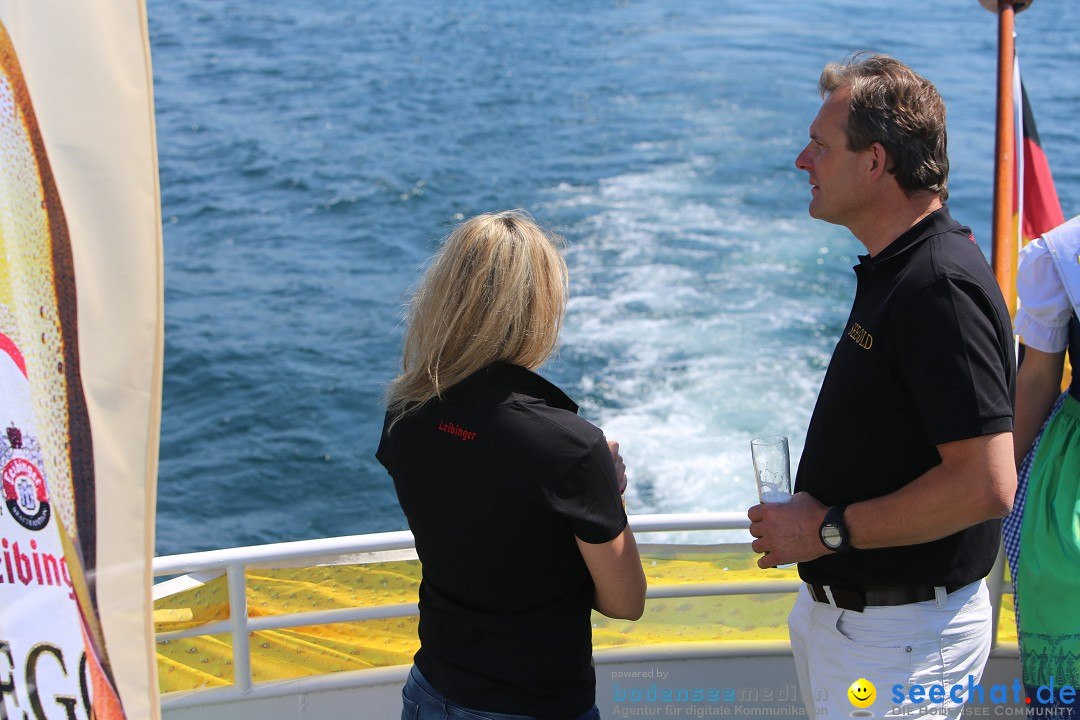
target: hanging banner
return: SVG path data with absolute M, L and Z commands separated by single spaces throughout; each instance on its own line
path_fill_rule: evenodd
M 66 3 L 55 0 L 0 1 L 0 718 L 112 720 L 159 717 L 150 596 L 162 350 L 161 238 L 148 43 L 142 1 Z

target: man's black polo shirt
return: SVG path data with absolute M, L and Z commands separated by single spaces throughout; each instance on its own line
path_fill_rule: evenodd
M 414 661 L 435 689 L 465 707 L 548 718 L 576 717 L 593 706 L 595 693 L 590 621 L 594 587 L 574 538 L 597 544 L 613 540 L 627 526 L 614 466 L 602 431 L 576 415 L 577 406 L 560 390 L 540 376 L 513 364 L 497 363 L 482 370 L 384 432 L 377 455 L 392 477 L 423 566 L 419 633 L 422 646 Z
M 796 491 L 805 490 L 827 505 L 855 502 L 892 493 L 940 463 L 939 444 L 1012 430 L 1015 370 L 1011 319 L 988 263 L 967 228 L 957 224 L 943 207 L 922 220 L 875 257 L 862 256 L 856 270 L 857 288 L 852 310 L 826 374 L 808 431 L 796 479 Z M 1000 536 L 1000 521 L 985 522 L 936 541 L 917 545 L 828 555 L 799 565 L 800 577 L 812 583 L 844 585 L 962 585 L 985 577 L 995 560 Z

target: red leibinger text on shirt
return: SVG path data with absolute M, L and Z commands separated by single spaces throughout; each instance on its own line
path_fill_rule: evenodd
M 439 421 L 438 430 L 442 431 L 460 438 L 461 440 L 466 441 L 474 439 L 476 437 L 476 433 L 465 429 L 451 422 Z

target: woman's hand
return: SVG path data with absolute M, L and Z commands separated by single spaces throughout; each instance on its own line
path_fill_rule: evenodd
M 627 481 L 625 464 L 623 459 L 619 452 L 619 443 L 616 441 L 608 440 L 608 445 L 615 467 L 618 481 L 618 485 L 620 494 L 625 492 L 627 485 Z

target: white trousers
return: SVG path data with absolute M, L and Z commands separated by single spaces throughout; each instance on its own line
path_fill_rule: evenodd
M 986 584 L 981 580 L 949 594 L 943 603 L 934 600 L 897 606 L 871 606 L 860 612 L 845 610 L 814 601 L 806 587 L 802 587 L 789 618 L 790 637 L 800 687 L 809 717 L 899 716 L 918 717 L 921 708 L 928 718 L 960 718 L 971 675 L 978 684 L 988 658 L 992 639 L 992 611 Z M 859 679 L 869 680 L 876 688 L 876 699 L 868 708 L 856 707 L 849 698 L 848 689 Z M 942 685 L 945 694 L 941 702 L 933 702 L 925 693 L 918 704 L 911 699 L 910 688 L 918 683 L 928 692 L 933 685 Z M 900 686 L 903 700 L 898 702 L 895 686 Z M 949 690 L 961 684 L 964 692 Z

